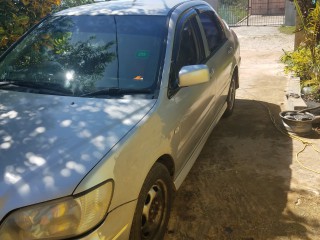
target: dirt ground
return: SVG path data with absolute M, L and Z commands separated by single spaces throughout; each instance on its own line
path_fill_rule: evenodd
M 282 239 L 320 239 L 320 175 L 302 168 L 295 159 L 296 154 L 301 150 L 303 144 L 279 132 L 270 120 L 266 105 L 279 123 L 278 113 L 283 110 L 285 91 L 288 77 L 283 73 L 283 65 L 278 61 L 284 50 L 289 50 L 293 49 L 293 36 L 281 34 L 276 27 L 239 27 L 234 29 L 240 39 L 242 60 L 240 79 L 240 88 L 237 92 L 237 98 L 234 114 L 226 119 L 222 119 L 214 130 L 187 178 L 177 193 L 165 240 L 202 239 L 235 240 Z M 314 151 L 310 146 L 298 157 L 305 165 L 314 170 L 320 171 L 320 154 Z M 308 137 L 308 141 L 312 141 L 320 150 L 320 140 L 317 134 Z

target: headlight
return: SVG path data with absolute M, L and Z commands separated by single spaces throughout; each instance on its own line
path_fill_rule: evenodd
M 13 212 L 8 216 L 0 227 L 0 240 L 35 240 L 44 239 L 49 240 L 73 237 L 80 235 L 96 227 L 105 217 L 111 201 L 113 186 L 113 182 L 107 182 L 85 193 L 77 196 L 64 198 L 19 209 Z

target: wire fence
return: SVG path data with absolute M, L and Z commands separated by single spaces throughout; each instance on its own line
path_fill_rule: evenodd
M 236 0 L 232 1 L 228 0 L 220 0 L 218 7 L 218 12 L 221 17 L 231 26 L 244 26 L 242 25 L 251 26 L 262 26 L 279 25 L 283 25 L 285 20 L 285 0 Z

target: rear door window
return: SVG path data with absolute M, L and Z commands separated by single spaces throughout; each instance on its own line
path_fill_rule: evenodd
M 222 46 L 226 39 L 225 35 L 221 26 L 214 13 L 215 12 L 209 11 L 204 11 L 199 13 L 200 20 L 204 30 L 206 37 L 210 53 L 214 53 L 217 50 Z

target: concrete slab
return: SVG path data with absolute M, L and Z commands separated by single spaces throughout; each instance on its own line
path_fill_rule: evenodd
M 285 99 L 285 109 L 288 110 L 301 110 L 307 108 L 307 104 L 305 102 L 301 97 L 301 93 L 300 78 L 289 76 L 288 78 L 286 90 Z

